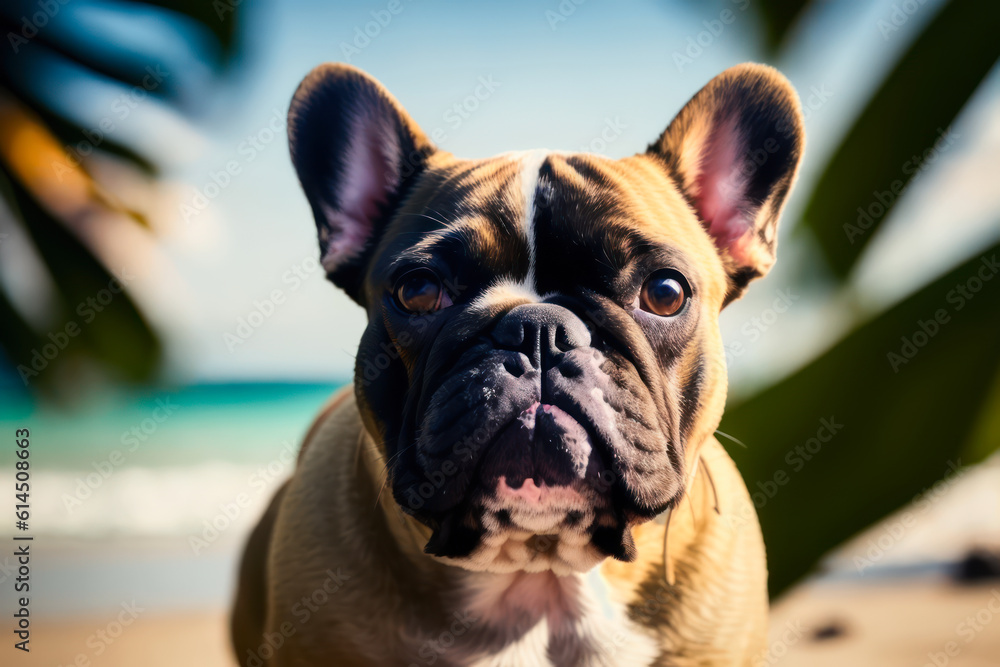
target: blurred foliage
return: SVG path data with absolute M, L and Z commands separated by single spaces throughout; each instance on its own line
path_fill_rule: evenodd
M 799 18 L 808 4 L 808 0 L 756 0 L 755 7 L 762 20 L 765 43 L 770 51 L 776 51 L 784 44 L 792 27 Z
M 1000 245 L 979 251 L 955 269 L 883 313 L 877 313 L 801 370 L 728 409 L 720 429 L 747 444 L 746 450 L 727 444 L 756 500 L 767 547 L 772 595 L 778 594 L 812 569 L 826 552 L 905 505 L 950 472 L 949 464 L 966 466 L 1000 449 L 1000 340 L 996 315 L 1000 310 L 1000 280 L 994 260 Z M 952 0 L 944 3 L 877 88 L 830 158 L 807 199 L 802 228 L 813 234 L 820 257 L 805 265 L 828 264 L 835 289 L 846 289 L 863 248 L 877 236 L 893 202 L 885 198 L 884 210 L 853 237 L 848 225 L 857 225 L 859 206 L 866 209 L 897 181 L 894 201 L 906 196 L 905 188 L 922 165 L 905 166 L 914 155 L 922 156 L 959 115 L 1000 56 L 1000 4 Z M 763 42 L 774 50 L 786 42 L 790 27 L 810 8 L 793 0 L 766 0 L 756 4 L 764 29 Z M 844 425 L 833 437 L 824 430 L 822 419 Z M 978 278 L 981 291 L 971 294 Z M 972 299 L 958 291 L 964 285 Z
M 0 285 L 0 346 L 14 370 L 33 390 L 53 390 L 67 379 L 62 370 L 79 368 L 81 362 L 125 381 L 149 380 L 158 368 L 161 351 L 160 341 L 125 288 L 89 322 L 77 309 L 107 288 L 114 278 L 92 243 L 93 229 L 110 216 L 125 216 L 143 227 L 147 223 L 140 213 L 123 207 L 93 176 L 87 165 L 96 156 L 111 156 L 127 167 L 151 177 L 158 173 L 157 162 L 111 134 L 63 115 L 74 101 L 60 96 L 61 85 L 51 81 L 53 66 L 71 65 L 78 83 L 97 87 L 112 83 L 125 92 L 136 87 L 179 112 L 187 110 L 182 98 L 187 73 L 182 69 L 171 72 L 169 78 L 150 87 L 148 76 L 164 58 L 153 43 L 107 38 L 98 33 L 110 23 L 120 30 L 132 26 L 138 35 L 155 18 L 158 32 L 170 32 L 174 57 L 180 48 L 218 74 L 228 65 L 237 49 L 239 1 L 161 0 L 66 5 L 65 1 L 39 2 L 13 0 L 0 6 L 0 23 L 5 43 L 0 55 L 0 198 L 46 273 L 53 292 L 44 307 L 49 325 L 40 327 L 12 301 L 9 286 Z M 79 325 L 79 333 L 64 339 L 61 334 L 69 322 Z M 82 13 L 90 12 L 87 27 L 79 25 Z M 96 33 L 94 27 L 103 17 L 105 24 Z
M 908 502 L 950 472 L 949 463 L 966 467 L 990 452 L 968 450 L 980 416 L 990 411 L 989 394 L 1000 368 L 997 314 L 1000 310 L 1000 245 L 993 246 L 864 324 L 800 371 L 727 411 L 720 430 L 738 437 L 748 447 L 730 449 L 756 501 L 768 551 L 771 590 L 777 593 L 805 573 L 825 552 Z M 980 269 L 996 283 L 977 282 Z
M 841 278 L 846 277 L 911 180 L 949 148 L 950 139 L 945 133 L 1000 57 L 1000 3 L 985 3 L 974 0 L 954 0 L 942 8 L 891 71 L 829 161 L 803 213 L 803 222 L 820 241 L 820 248 L 831 269 Z

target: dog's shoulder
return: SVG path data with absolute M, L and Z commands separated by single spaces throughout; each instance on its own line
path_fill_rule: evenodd
M 298 461 L 300 465 L 306 451 L 314 441 L 318 439 L 320 435 L 330 423 L 343 417 L 345 412 L 356 412 L 353 384 L 348 384 L 334 392 L 322 407 L 310 426 L 303 440 L 298 456 Z

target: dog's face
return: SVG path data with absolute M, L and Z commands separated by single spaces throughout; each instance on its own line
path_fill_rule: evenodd
M 586 570 L 608 556 L 630 561 L 636 554 L 629 528 L 664 511 L 684 493 L 686 450 L 715 431 L 725 399 L 725 362 L 716 319 L 721 309 L 774 263 L 777 219 L 797 169 L 803 143 L 799 105 L 789 83 L 771 68 L 747 64 L 725 71 L 696 95 L 645 153 L 617 161 L 589 154 L 536 151 L 465 161 L 436 149 L 379 82 L 346 65 L 325 65 L 310 73 L 295 95 L 288 120 L 292 157 L 317 221 L 323 264 L 330 278 L 368 310 L 369 322 L 356 357 L 356 391 L 365 424 L 384 451 L 394 497 L 404 510 L 434 530 L 425 550 L 470 569 L 500 571 L 551 569 L 558 573 Z

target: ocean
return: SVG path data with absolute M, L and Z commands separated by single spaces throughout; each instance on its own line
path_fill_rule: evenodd
M 242 494 L 255 501 L 245 514 L 256 514 L 274 489 L 290 472 L 301 440 L 319 408 L 343 382 L 325 384 L 245 383 L 196 385 L 170 390 L 103 391 L 70 406 L 54 407 L 19 392 L 0 393 L 0 455 L 0 488 L 13 491 L 16 455 L 13 441 L 15 429 L 30 429 L 31 530 L 39 535 L 108 538 L 130 536 L 168 537 L 188 534 Z

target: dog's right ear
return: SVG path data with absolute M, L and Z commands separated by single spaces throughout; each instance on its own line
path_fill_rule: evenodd
M 330 279 L 361 304 L 365 269 L 389 214 L 414 176 L 420 172 L 436 148 L 397 102 L 378 81 L 350 65 L 327 63 L 312 70 L 300 84 L 292 100 L 288 116 L 288 133 L 291 156 L 301 184 L 312 208 L 318 231 L 322 265 Z
M 729 289 L 725 303 L 740 296 L 750 281 L 766 274 L 775 261 L 778 219 L 796 176 L 805 141 L 801 105 L 791 83 L 776 70 L 765 65 L 747 63 L 729 68 L 706 84 L 682 109 L 647 153 L 667 169 L 716 246 L 729 277 Z

